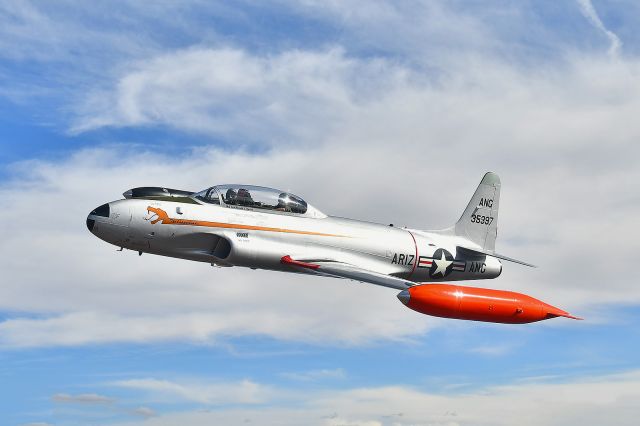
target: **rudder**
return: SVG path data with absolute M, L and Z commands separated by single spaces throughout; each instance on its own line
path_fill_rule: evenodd
M 501 183 L 499 177 L 495 173 L 487 172 L 480 183 L 464 212 L 454 227 L 455 234 L 459 236 L 463 237 L 480 246 L 483 251 L 493 252 L 495 249 L 495 242 L 497 235 L 497 227 L 499 200 Z

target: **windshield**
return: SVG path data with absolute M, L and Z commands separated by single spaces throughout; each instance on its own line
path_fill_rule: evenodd
M 204 202 L 212 204 L 220 204 L 220 198 L 218 193 L 215 187 L 211 187 L 198 193 L 194 195 L 194 197 Z
M 203 191 L 195 195 L 195 198 L 208 203 L 214 203 L 219 204 L 221 199 L 225 205 L 229 206 L 242 207 L 256 209 L 299 214 L 303 214 L 307 212 L 308 205 L 303 199 L 288 192 L 270 188 L 248 185 L 219 185 Z

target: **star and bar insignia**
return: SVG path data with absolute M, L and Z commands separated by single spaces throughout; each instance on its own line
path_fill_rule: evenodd
M 428 268 L 430 276 L 435 278 L 440 277 L 445 277 L 453 271 L 464 272 L 466 268 L 466 262 L 454 259 L 450 252 L 444 249 L 439 248 L 434 253 L 432 257 L 426 256 L 419 256 L 417 267 L 420 268 Z

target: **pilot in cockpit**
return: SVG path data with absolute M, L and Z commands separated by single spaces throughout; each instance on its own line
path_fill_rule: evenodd
M 250 193 L 247 189 L 241 188 L 239 188 L 235 198 L 236 202 L 238 205 L 247 206 L 253 206 L 256 204 L 252 198 Z
M 288 194 L 283 192 L 279 195 L 277 204 L 274 209 L 274 210 L 281 211 L 288 211 Z
M 237 195 L 235 190 L 231 188 L 229 188 L 226 192 L 224 199 L 225 204 L 230 205 L 235 205 L 236 203 L 236 199 Z

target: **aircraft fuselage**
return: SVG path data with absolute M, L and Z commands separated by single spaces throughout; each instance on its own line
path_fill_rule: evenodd
M 91 231 L 103 240 L 120 247 L 141 252 L 210 263 L 221 266 L 236 266 L 292 272 L 291 266 L 282 263 L 283 256 L 300 257 L 307 259 L 333 259 L 355 265 L 382 274 L 390 275 L 416 282 L 466 280 L 496 278 L 503 268 L 499 260 L 489 256 L 456 256 L 456 239 L 427 232 L 329 216 L 321 218 L 269 213 L 225 206 L 144 199 L 126 199 L 108 203 L 109 217 L 91 214 L 88 219 L 95 221 Z

